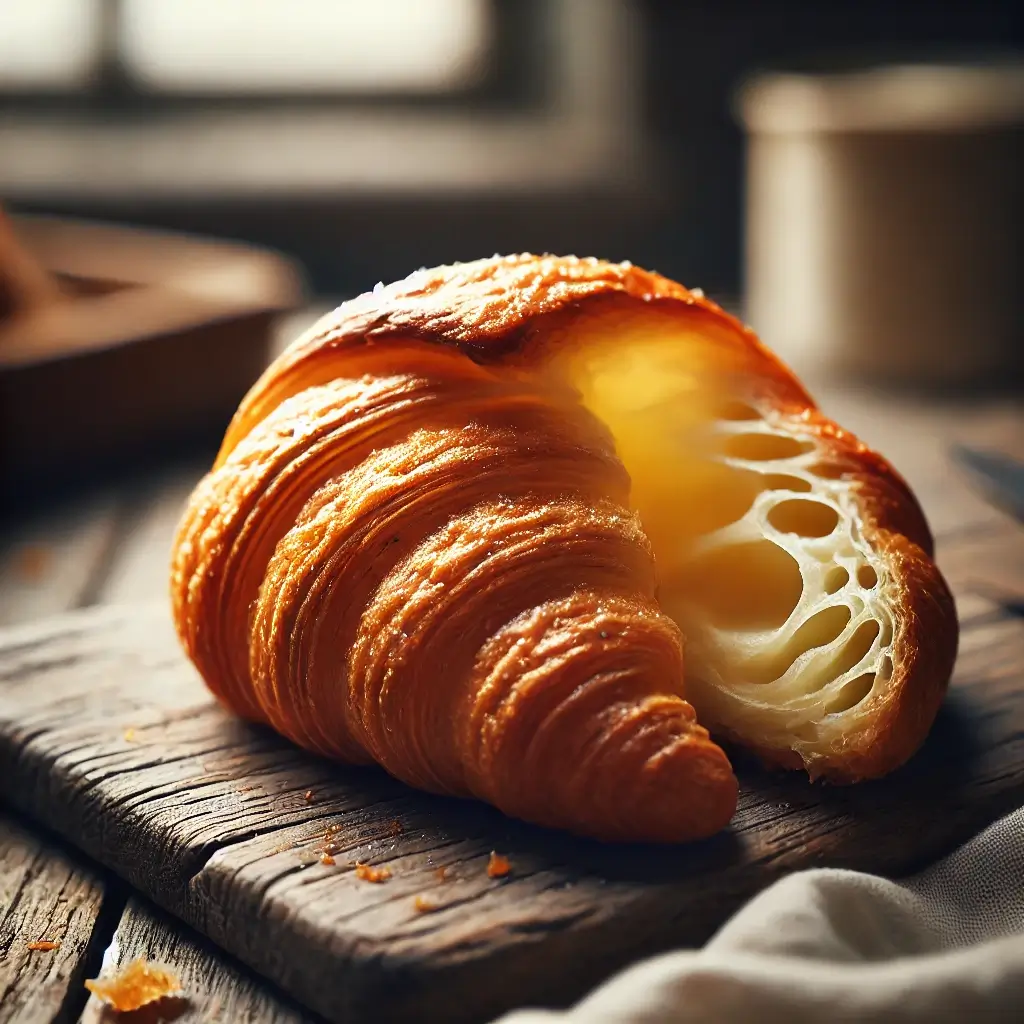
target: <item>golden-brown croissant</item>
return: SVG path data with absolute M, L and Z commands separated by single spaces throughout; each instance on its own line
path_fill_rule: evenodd
M 909 488 L 885 461 L 821 414 L 794 376 L 740 323 L 696 292 L 627 264 L 523 255 L 426 270 L 342 305 L 291 346 L 252 388 L 230 426 L 215 465 L 191 498 L 175 547 L 172 588 L 175 621 L 183 644 L 213 692 L 231 708 L 320 753 L 353 763 L 377 763 L 401 780 L 430 791 L 481 798 L 516 817 L 604 839 L 681 841 L 710 835 L 728 823 L 738 787 L 726 756 L 696 719 L 775 764 L 846 782 L 882 775 L 905 761 L 923 741 L 942 699 L 956 651 L 957 625 L 951 597 L 931 558 L 931 536 Z

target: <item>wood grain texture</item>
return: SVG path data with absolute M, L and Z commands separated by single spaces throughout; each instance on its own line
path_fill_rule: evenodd
M 237 1022 L 258 1022 L 262 1024 L 315 1024 L 315 1019 L 269 987 L 193 932 L 139 898 L 132 898 L 127 905 L 104 957 L 102 966 L 104 976 L 142 956 L 152 963 L 168 964 L 181 980 L 183 995 L 179 998 L 165 1000 L 129 1015 L 134 1024 L 155 1024 L 159 1020 L 185 1024 L 233 1024 Z M 126 1018 L 91 995 L 81 1018 L 81 1024 L 113 1024 Z
M 212 453 L 198 462 L 193 458 L 108 486 L 97 494 L 74 496 L 42 515 L 30 514 L 6 521 L 0 549 L 0 626 L 30 621 L 92 603 L 131 603 L 163 600 L 167 587 L 167 567 L 172 534 L 191 487 L 212 457 Z M 213 993 L 215 998 L 196 1001 L 195 1012 L 206 1014 L 219 1002 L 231 1014 L 223 1020 L 239 1019 L 232 1009 L 240 1006 L 254 1019 L 272 1018 L 267 1008 L 276 1004 L 272 993 L 259 994 L 265 982 L 242 974 L 225 958 L 191 944 L 185 925 L 165 915 L 139 912 L 119 925 L 116 909 L 123 901 L 118 888 L 96 875 L 85 858 L 65 849 L 59 856 L 67 870 L 100 886 L 108 912 L 94 924 L 89 946 L 97 961 L 118 927 L 120 949 L 134 949 L 143 934 L 153 949 L 195 950 L 184 962 L 202 968 L 203 992 Z M 45 1018 L 38 999 L 18 999 L 17 992 L 36 992 L 41 963 L 56 954 L 13 955 L 24 949 L 12 947 L 0 966 L 3 989 L 11 994 L 0 1015 L 0 1021 L 33 1024 Z M 25 898 L 41 914 L 66 899 L 63 889 L 69 876 L 56 870 L 37 873 Z M 65 946 L 59 979 L 75 978 L 55 1019 L 71 1019 L 69 1006 L 82 1006 L 88 994 L 81 985 L 81 943 Z M 29 848 L 39 851 L 39 860 L 53 855 L 51 842 L 22 830 L 14 841 L 0 827 L 1 857 L 8 866 Z M 3 893 L 16 893 L 19 879 L 3 871 Z
M 161 602 L 167 600 L 168 584 L 167 578 L 173 535 L 195 481 L 205 472 L 213 455 L 207 454 L 201 457 L 188 456 L 119 488 L 124 509 L 114 551 L 106 569 L 95 582 L 93 589 L 94 601 L 98 604 Z
M 848 789 L 813 786 L 798 777 L 770 776 L 740 762 L 743 797 L 732 829 L 710 842 L 678 849 L 612 848 L 520 825 L 483 806 L 416 794 L 374 770 L 341 768 L 303 754 L 268 732 L 245 725 L 218 709 L 178 651 L 162 608 L 87 611 L 6 634 L 0 664 L 0 788 L 12 802 L 57 830 L 305 1004 L 333 1020 L 420 1020 L 428 1004 L 432 1020 L 476 1021 L 520 1003 L 572 999 L 617 966 L 658 949 L 702 942 L 738 904 L 783 872 L 807 866 L 840 865 L 898 875 L 934 859 L 1024 799 L 1024 621 L 1010 614 L 1004 596 L 1024 597 L 1024 580 L 1011 568 L 1024 562 L 1024 530 L 1000 524 L 979 535 L 946 538 L 940 556 L 960 599 L 964 622 L 960 661 L 948 702 L 923 753 L 889 780 Z M 488 878 L 486 867 L 492 849 L 508 856 L 513 870 L 505 879 Z M 388 867 L 391 879 L 376 885 L 357 877 L 356 862 Z M 335 864 L 321 864 L 320 854 L 330 842 Z M 984 589 L 988 579 L 999 580 L 995 597 Z
M 98 961 L 124 902 L 119 890 L 82 857 L 0 813 L 0 1020 L 3 1024 L 75 1021 L 87 995 L 82 984 L 90 961 Z M 0 549 L 0 625 L 11 625 L 63 612 L 91 601 L 117 546 L 118 531 L 124 519 L 124 502 L 119 494 L 108 492 L 77 497 L 41 516 L 25 516 L 5 522 Z M 29 950 L 28 941 L 58 940 L 58 950 Z
M 116 547 L 124 504 L 119 494 L 105 493 L 78 497 L 42 515 L 22 516 L 4 523 L 0 549 L 0 625 L 5 626 L 33 621 L 91 603 L 94 598 L 96 583 Z
M 187 455 L 149 472 L 113 481 L 84 493 L 65 494 L 63 500 L 42 508 L 32 507 L 11 513 L 0 522 L 0 626 L 16 625 L 92 604 L 133 603 L 166 600 L 172 538 L 190 491 L 213 459 L 213 450 Z
M 76 1020 L 85 1001 L 83 983 L 89 964 L 103 948 L 108 923 L 112 925 L 121 904 L 100 875 L 57 844 L 33 834 L 7 815 L 0 815 L 0 1023 L 63 1024 Z M 56 943 L 56 949 L 31 949 L 30 943 Z

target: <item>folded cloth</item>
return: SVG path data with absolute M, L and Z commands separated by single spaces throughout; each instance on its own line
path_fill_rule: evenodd
M 568 1011 L 524 1010 L 503 1017 L 501 1024 L 716 1024 L 755 1021 L 760 1024 L 815 1022 L 917 1024 L 1024 1022 L 1024 811 L 1023 807 L 994 824 L 944 860 L 920 874 L 897 882 L 849 870 L 817 869 L 796 873 L 772 885 L 740 910 L 702 950 L 669 953 L 626 969 Z

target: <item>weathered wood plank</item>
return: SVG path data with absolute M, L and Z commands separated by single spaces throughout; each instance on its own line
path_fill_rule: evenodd
M 167 601 L 171 547 L 175 530 L 183 512 L 188 497 L 196 483 L 212 462 L 213 452 L 200 459 L 191 458 L 122 487 L 122 499 L 126 509 L 116 545 L 102 579 L 97 582 L 93 597 L 96 604 L 141 603 Z
M 231 1024 L 242 1021 L 276 1024 L 315 1024 L 312 1017 L 212 946 L 200 936 L 139 898 L 131 898 L 103 958 L 103 974 L 111 972 L 139 957 L 171 966 L 182 982 L 182 997 L 152 1007 L 146 1014 L 148 1020 L 173 1019 L 176 1024 Z M 81 1018 L 81 1024 L 108 1024 L 125 1019 L 91 995 Z
M 121 903 L 97 872 L 53 842 L 39 837 L 8 816 L 0 813 L 0 1021 L 4 1024 L 62 1024 L 76 1020 L 85 999 L 83 984 L 89 964 L 98 959 L 108 927 L 112 927 Z M 30 943 L 55 943 L 53 948 L 32 948 Z
M 162 468 L 143 477 L 114 483 L 100 494 L 73 497 L 42 515 L 26 515 L 5 524 L 4 540 L 0 546 L 0 625 L 34 620 L 90 603 L 132 603 L 165 598 L 171 538 L 186 497 L 209 461 L 208 457 Z M 39 1000 L 19 1001 L 15 993 L 37 991 L 40 962 L 57 954 L 39 952 L 30 957 L 9 957 L 3 962 L 2 985 L 12 995 L 0 1013 L 0 1021 L 34 1023 L 43 1019 Z M 64 898 L 61 888 L 67 879 L 60 872 L 35 876 L 29 897 L 42 913 Z M 82 967 L 74 959 L 78 946 L 69 943 L 64 949 L 60 978 L 75 976 L 67 1004 L 81 1006 L 87 994 L 81 984 Z M 228 1007 L 236 1005 L 226 998 L 237 977 L 217 959 L 207 960 L 208 985 Z M 148 918 L 149 933 L 167 932 L 163 936 L 150 935 L 155 945 L 173 946 L 184 926 L 170 918 Z M 108 914 L 91 936 L 91 948 L 101 951 L 112 935 L 118 916 Z M 111 894 L 82 859 L 63 853 L 63 862 L 74 872 Z M 8 859 L 27 844 L 49 851 L 47 840 L 23 834 L 17 845 L 4 852 Z M 4 889 L 15 891 L 16 880 Z
M 0 816 L 0 1021 L 4 1024 L 74 1021 L 87 996 L 82 984 L 90 960 L 97 960 L 116 922 L 121 899 L 115 888 L 81 857 L 32 832 L 5 815 Z M 5 521 L 0 551 L 0 625 L 26 622 L 72 609 L 93 600 L 98 579 L 114 554 L 124 505 L 119 494 L 105 493 L 77 497 L 42 515 L 25 515 Z M 54 950 L 31 950 L 26 943 L 39 940 L 59 942 Z
M 0 662 L 0 788 L 9 799 L 46 822 L 304 1003 L 333 1020 L 420 1020 L 426 1004 L 433 1020 L 476 1021 L 524 1001 L 556 1001 L 572 997 L 630 959 L 673 945 L 700 943 L 740 902 L 778 875 L 803 866 L 830 864 L 898 874 L 937 857 L 1024 799 L 1024 621 L 964 580 L 984 581 L 1023 558 L 1024 531 L 1004 526 L 979 538 L 949 538 L 943 549 L 966 615 L 961 655 L 951 696 L 926 747 L 904 770 L 881 782 L 842 790 L 740 766 L 744 792 L 732 829 L 715 840 L 683 849 L 612 848 L 522 826 L 483 806 L 416 794 L 375 771 L 345 769 L 302 754 L 266 731 L 247 726 L 218 710 L 176 648 L 164 611 L 93 611 L 7 635 Z M 506 880 L 487 877 L 486 860 L 494 848 L 509 856 L 514 870 Z M 393 877 L 376 886 L 357 877 L 356 862 L 386 865 Z M 1024 580 L 1009 571 L 999 584 L 1024 598 Z M 329 842 L 335 864 L 319 861 Z
M 117 493 L 107 493 L 75 499 L 40 516 L 24 516 L 4 522 L 0 549 L 0 626 L 29 622 L 93 602 L 97 580 L 105 564 L 112 556 L 116 546 L 123 502 Z

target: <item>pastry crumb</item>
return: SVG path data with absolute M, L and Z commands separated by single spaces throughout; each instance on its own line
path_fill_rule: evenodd
M 391 877 L 391 873 L 389 869 L 385 867 L 378 868 L 362 862 L 356 862 L 355 868 L 355 872 L 358 878 L 365 881 L 373 883 L 381 883 Z
M 328 851 L 325 850 L 321 852 L 319 860 L 322 865 L 329 866 L 334 866 L 336 863 L 335 857 Z
M 315 800 L 315 796 L 314 791 L 310 789 L 304 793 L 304 800 L 308 803 L 313 803 Z
M 434 902 L 428 898 L 421 895 L 417 895 L 414 900 L 414 908 L 417 913 L 429 913 L 440 909 L 440 905 Z
M 492 850 L 487 867 L 487 875 L 491 878 L 501 878 L 507 876 L 511 870 L 511 866 L 507 857 Z
M 436 868 L 434 873 L 437 879 L 442 882 L 447 881 L 449 869 L 447 866 L 440 866 Z
M 30 583 L 38 583 L 46 573 L 52 561 L 52 551 L 42 544 L 28 544 L 21 548 L 16 556 L 15 565 L 15 572 L 21 580 Z
M 27 948 L 31 951 L 47 952 L 56 950 L 60 948 L 61 944 L 59 940 L 36 940 L 27 942 Z
M 387 831 L 389 836 L 396 837 L 402 834 L 404 830 L 401 823 L 398 819 L 394 819 L 389 823 Z
M 164 998 L 180 995 L 182 991 L 180 978 L 165 967 L 150 963 L 143 957 L 139 957 L 109 976 L 85 980 L 85 987 L 99 999 L 119 1012 L 130 1012 Z
M 125 742 L 131 743 L 136 741 L 136 730 L 133 728 L 127 728 L 123 734 L 123 738 Z

